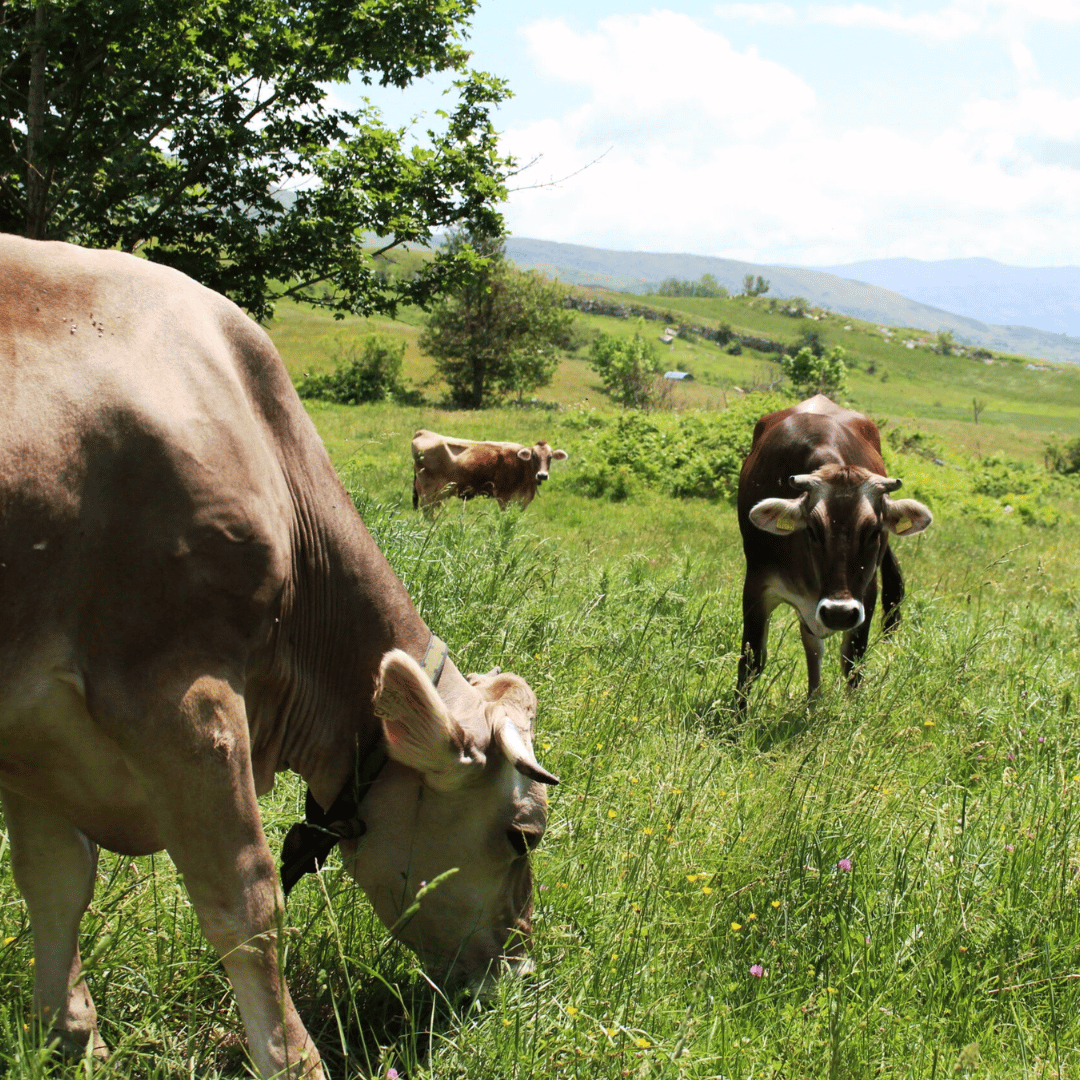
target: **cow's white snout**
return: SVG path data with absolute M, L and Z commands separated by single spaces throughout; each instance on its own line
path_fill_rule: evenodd
M 825 598 L 820 601 L 816 610 L 816 616 L 819 623 L 831 631 L 850 631 L 861 625 L 865 617 L 865 610 L 863 604 L 856 599 L 836 600 Z

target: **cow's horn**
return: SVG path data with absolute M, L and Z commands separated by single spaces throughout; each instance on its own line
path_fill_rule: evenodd
M 817 478 L 812 474 L 798 474 L 789 476 L 789 485 L 796 490 L 805 491 L 811 490 L 815 485 Z
M 559 779 L 538 764 L 520 731 L 510 718 L 504 712 L 496 726 L 494 734 L 507 758 L 511 761 L 518 772 L 532 780 L 547 785 L 555 785 L 559 783 Z

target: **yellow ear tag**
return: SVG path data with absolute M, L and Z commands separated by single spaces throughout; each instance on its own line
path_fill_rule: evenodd
M 778 518 L 776 522 L 776 528 L 787 532 L 794 531 L 795 527 L 795 519 L 789 514 L 785 513 Z
M 901 534 L 911 529 L 912 523 L 910 519 L 906 518 L 902 518 L 895 526 L 895 531 L 897 534 Z

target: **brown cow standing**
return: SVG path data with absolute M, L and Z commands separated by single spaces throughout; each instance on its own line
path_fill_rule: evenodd
M 429 506 L 454 495 L 466 500 L 481 495 L 495 498 L 504 510 L 511 500 L 518 500 L 526 508 L 535 496 L 540 484 L 549 477 L 550 462 L 567 460 L 568 453 L 562 449 L 552 450 L 547 442 L 542 440 L 530 448 L 511 442 L 484 442 L 446 437 L 422 429 L 416 432 L 411 444 L 414 466 L 413 507 Z
M 915 535 L 932 524 L 931 512 L 916 500 L 889 498 L 902 481 L 885 477 L 878 430 L 870 419 L 818 395 L 793 407 L 764 416 L 757 422 L 750 452 L 739 475 L 738 514 L 747 565 L 743 593 L 743 636 L 736 688 L 740 706 L 744 706 L 749 685 L 765 665 L 768 624 L 772 611 L 782 602 L 796 607 L 807 662 L 809 694 L 818 690 L 824 637 L 843 631 L 842 672 L 853 687 L 859 681 L 855 665 L 865 651 L 877 593 L 877 571 L 880 566 L 886 633 L 898 625 L 904 586 L 899 566 L 889 546 L 889 534 Z
M 464 677 L 432 634 L 360 520 L 268 337 L 237 307 L 177 272 L 118 252 L 0 237 L 0 791 L 14 877 L 27 902 L 34 942 L 34 1011 L 46 1034 L 80 1053 L 104 1054 L 94 1005 L 80 970 L 79 925 L 94 892 L 99 847 L 132 856 L 166 849 L 180 872 L 201 925 L 232 981 L 258 1075 L 322 1080 L 320 1058 L 289 996 L 278 946 L 283 898 L 256 800 L 285 769 L 299 773 L 308 784 L 310 824 L 285 862 L 293 875 L 314 864 L 340 839 L 344 866 L 369 896 L 381 920 L 418 952 L 433 976 L 480 982 L 506 968 L 526 970 L 532 898 L 528 853 L 546 827 L 546 774 L 530 749 L 537 700 L 524 680 L 507 672 Z

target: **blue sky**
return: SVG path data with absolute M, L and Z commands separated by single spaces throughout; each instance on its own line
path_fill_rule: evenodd
M 493 0 L 481 4 L 472 26 L 473 66 L 507 77 L 516 97 L 496 114 L 505 147 L 523 162 L 537 160 L 515 183 L 505 214 L 516 235 L 625 250 L 672 251 L 796 265 L 824 265 L 895 256 L 935 259 L 982 256 L 1021 266 L 1080 265 L 1080 0 L 944 0 L 940 2 L 722 3 L 687 0 L 660 6 L 629 0 L 549 0 L 537 6 Z M 440 84 L 434 80 L 404 93 L 374 96 L 394 120 L 439 107 Z

